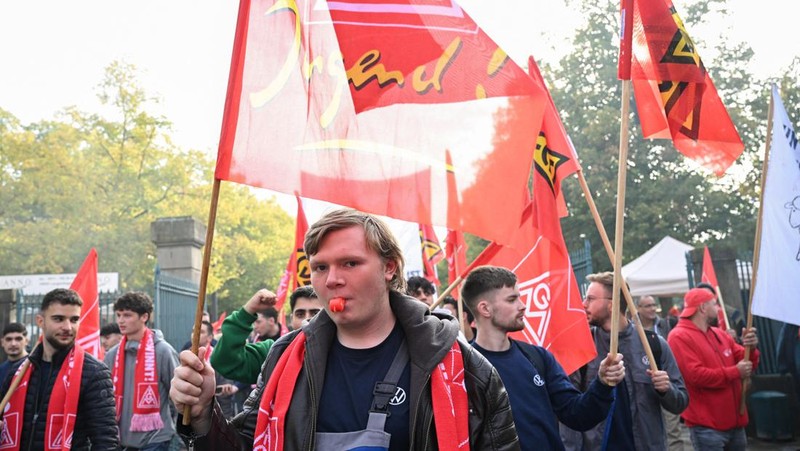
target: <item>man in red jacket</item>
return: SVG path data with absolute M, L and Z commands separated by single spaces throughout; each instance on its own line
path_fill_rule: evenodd
M 686 384 L 689 394 L 689 406 L 681 415 L 690 430 L 690 436 L 695 449 L 746 450 L 746 440 L 744 427 L 748 422 L 747 413 L 739 414 L 742 391 L 742 379 L 750 376 L 758 362 L 757 337 L 754 328 L 744 332 L 743 345 L 753 347 L 749 360 L 744 360 L 744 347 L 736 343 L 733 338 L 722 330 L 711 326 L 716 320 L 719 307 L 715 294 L 702 288 L 694 288 L 687 293 L 684 300 L 684 307 L 677 325 L 670 334 L 668 340 Z

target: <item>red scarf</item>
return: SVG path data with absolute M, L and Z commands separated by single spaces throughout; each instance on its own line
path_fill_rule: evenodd
M 153 333 L 149 328 L 145 328 L 143 336 L 138 347 L 134 378 L 135 393 L 133 399 L 133 414 L 131 420 L 130 431 L 142 432 L 158 430 L 164 427 L 160 411 L 160 399 L 157 363 Z M 116 401 L 116 414 L 117 422 L 120 421 L 124 392 L 125 368 L 125 360 L 127 336 L 123 337 L 117 349 L 112 376 Z
M 68 354 L 62 364 L 52 389 L 47 412 L 45 435 L 45 451 L 62 451 L 71 449 L 74 428 L 77 413 L 85 351 L 77 343 Z M 24 375 L 20 384 L 9 400 L 6 411 L 3 417 L 4 424 L 0 437 L 0 449 L 6 449 L 19 450 L 23 424 L 25 401 L 31 375 L 35 368 L 31 365 Z M 47 383 L 41 379 L 39 383 Z
M 467 395 L 464 383 L 464 375 L 462 355 L 458 343 L 454 342 L 452 347 L 441 363 L 437 365 L 432 374 L 431 383 L 434 417 L 439 449 L 444 450 L 469 450 L 468 409 Z M 274 451 L 284 450 L 284 429 L 286 416 L 297 379 L 302 366 L 305 352 L 305 335 L 301 331 L 280 357 L 268 381 L 261 399 L 255 432 L 253 448 Z

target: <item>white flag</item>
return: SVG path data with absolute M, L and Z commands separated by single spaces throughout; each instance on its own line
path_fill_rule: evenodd
M 753 314 L 793 324 L 800 325 L 800 144 L 778 93 L 777 86 L 773 86 L 773 96 L 774 102 L 772 139 L 763 196 L 762 213 L 762 229 L 759 255 L 752 309 Z

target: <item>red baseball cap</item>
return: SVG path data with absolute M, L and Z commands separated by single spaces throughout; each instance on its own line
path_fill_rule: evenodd
M 680 315 L 681 318 L 691 317 L 700 305 L 709 301 L 717 299 L 715 295 L 706 289 L 702 288 L 693 288 L 687 292 L 684 298 L 684 307 Z

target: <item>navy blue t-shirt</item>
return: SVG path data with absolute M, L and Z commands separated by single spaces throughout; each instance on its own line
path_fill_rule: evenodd
M 405 337 L 402 329 L 397 323 L 389 336 L 380 344 L 370 349 L 352 349 L 344 347 L 335 339 L 329 352 L 317 423 L 317 432 L 350 432 L 366 429 L 373 398 L 373 390 L 376 382 L 384 380 L 398 349 Z M 398 384 L 395 396 L 390 402 L 389 413 L 384 430 L 391 434 L 390 450 L 408 450 L 410 446 L 409 416 L 410 392 L 410 365 L 407 363 Z
M 7 360 L 1 364 L 0 365 L 0 384 L 4 383 L 8 376 L 11 368 L 17 361 L 13 361 Z
M 556 416 L 551 405 L 545 382 L 545 376 L 539 374 L 533 365 L 517 346 L 513 345 L 506 351 L 496 352 L 486 350 L 473 342 L 472 344 L 497 370 L 507 390 L 511 407 L 520 444 L 523 449 L 536 449 L 563 450 L 564 448 L 560 438 Z
M 473 342 L 472 344 L 497 370 L 507 390 L 521 447 L 527 449 L 563 450 L 564 446 L 560 438 L 558 420 L 576 430 L 588 430 L 603 420 L 607 415 L 613 400 L 612 388 L 594 380 L 585 394 L 576 389 L 553 354 L 543 348 L 514 340 L 510 340 L 510 349 L 500 352 L 488 351 Z M 536 367 L 526 354 L 539 354 L 542 368 Z

